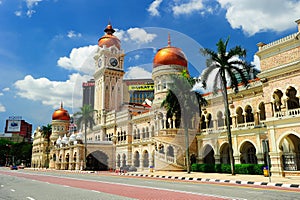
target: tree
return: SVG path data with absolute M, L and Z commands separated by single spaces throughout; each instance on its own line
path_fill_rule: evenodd
M 201 49 L 202 54 L 208 57 L 206 62 L 207 68 L 203 72 L 201 77 L 202 83 L 204 88 L 206 88 L 209 76 L 214 73 L 216 73 L 215 75 L 212 89 L 214 94 L 215 94 L 221 91 L 224 99 L 225 114 L 226 118 L 227 133 L 229 148 L 229 154 L 231 166 L 231 171 L 232 175 L 235 175 L 234 162 L 231 133 L 230 124 L 230 117 L 227 87 L 229 84 L 236 94 L 239 90 L 239 84 L 248 85 L 249 75 L 249 68 L 253 67 L 250 64 L 243 60 L 246 56 L 246 50 L 238 46 L 232 47 L 227 53 L 227 47 L 229 40 L 229 38 L 224 42 L 221 38 L 216 45 L 217 47 L 217 52 L 206 48 Z
M 46 139 L 47 143 L 46 150 L 46 157 L 47 155 L 46 159 L 45 166 L 47 169 L 49 166 L 49 161 L 50 145 L 50 137 L 52 133 L 52 125 L 50 124 L 45 125 L 47 126 L 42 126 L 39 131 L 40 131 L 43 138 Z
M 95 110 L 89 104 L 85 104 L 82 108 L 81 106 L 80 111 L 79 111 L 74 114 L 75 119 L 78 115 L 79 116 L 76 121 L 77 121 L 76 123 L 80 129 L 83 125 L 84 127 L 84 157 L 85 169 L 86 167 L 87 149 L 87 131 L 88 125 L 92 130 L 92 128 L 95 124 L 95 123 L 93 119 L 94 112 L 97 112 L 97 110 Z
M 172 84 L 169 85 L 169 89 L 166 97 L 162 102 L 161 106 L 166 108 L 168 117 L 175 115 L 177 119 L 181 119 L 182 125 L 184 129 L 186 154 L 186 161 L 187 173 L 190 173 L 190 165 L 189 144 L 189 136 L 188 129 L 190 126 L 190 122 L 192 118 L 196 116 L 197 113 L 201 113 L 201 105 L 205 105 L 206 103 L 205 99 L 201 96 L 199 92 L 193 91 L 192 90 L 197 80 L 190 77 L 185 69 L 181 74 L 172 75 Z

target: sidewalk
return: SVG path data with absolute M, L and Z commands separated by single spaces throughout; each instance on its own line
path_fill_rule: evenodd
M 192 173 L 182 172 L 157 171 L 153 172 L 128 172 L 123 175 L 133 176 L 150 177 L 163 178 L 183 180 L 189 180 L 200 181 L 229 183 L 242 184 L 261 185 L 270 186 L 274 186 L 290 188 L 300 188 L 300 176 L 278 177 L 265 177 L 262 175 L 244 175 L 238 174 L 236 175 L 215 173 L 211 173 L 191 172 Z

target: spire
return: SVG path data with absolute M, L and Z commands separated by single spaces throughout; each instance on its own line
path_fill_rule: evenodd
M 63 109 L 63 102 L 61 101 L 60 109 Z
M 172 46 L 171 45 L 171 42 L 170 33 L 168 33 L 168 47 Z

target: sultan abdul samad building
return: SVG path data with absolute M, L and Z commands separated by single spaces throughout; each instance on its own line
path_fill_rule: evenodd
M 135 166 L 138 171 L 148 170 L 151 165 L 156 170 L 184 170 L 186 165 L 185 160 L 185 147 L 182 127 L 178 127 L 178 120 L 175 116 L 168 118 L 165 109 L 161 107 L 161 103 L 167 95 L 169 85 L 172 81 L 169 75 L 180 73 L 188 68 L 188 61 L 181 49 L 171 46 L 170 37 L 167 46 L 158 50 L 153 60 L 152 81 L 154 85 L 154 95 L 150 104 L 129 103 L 132 96 L 124 79 L 124 56 L 119 39 L 113 35 L 114 30 L 110 24 L 105 28 L 105 34 L 98 41 L 98 50 L 94 56 L 95 64 L 94 81 L 95 85 L 94 107 L 98 112 L 95 116 L 96 125 L 92 130 L 88 130 L 87 141 L 87 158 L 86 169 L 93 170 L 106 170 L 110 168 L 119 168 L 126 165 Z M 264 144 L 268 144 L 272 175 L 300 175 L 300 107 L 299 103 L 300 77 L 300 20 L 297 20 L 298 32 L 267 44 L 258 43 L 258 50 L 256 54 L 260 59 L 261 72 L 251 80 L 249 88 L 240 87 L 240 92 L 236 94 L 229 90 L 229 97 L 234 158 L 236 163 L 266 163 L 266 157 L 264 153 Z M 223 103 L 221 95 L 204 94 L 208 104 L 203 110 L 198 123 L 192 118 L 193 127 L 189 131 L 191 161 L 199 163 L 229 163 L 228 146 Z M 70 117 L 67 111 L 62 106 L 52 115 L 52 128 L 50 157 L 50 168 L 57 169 L 79 170 L 84 168 L 84 138 L 82 133 L 70 130 Z M 45 149 L 46 141 L 36 131 L 33 146 L 32 166 L 43 167 L 46 158 Z

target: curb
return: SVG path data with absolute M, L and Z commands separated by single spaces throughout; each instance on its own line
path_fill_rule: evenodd
M 131 176 L 145 177 L 156 178 L 168 179 L 181 180 L 197 181 L 204 182 L 214 182 L 223 183 L 242 184 L 252 185 L 265 186 L 271 186 L 289 188 L 300 188 L 300 184 L 287 184 L 279 183 L 261 182 L 248 181 L 230 180 L 213 179 L 207 178 L 187 177 L 175 176 L 157 175 L 140 174 L 130 173 L 123 173 L 120 175 Z

